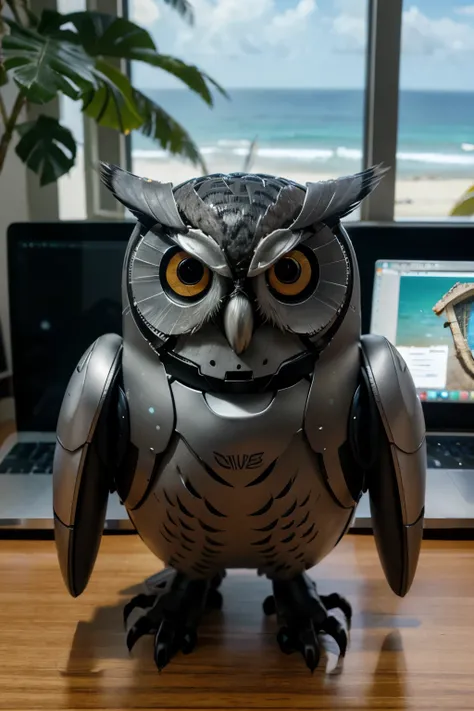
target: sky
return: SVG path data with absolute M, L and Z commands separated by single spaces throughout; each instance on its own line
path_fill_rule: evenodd
M 175 56 L 202 69 L 228 89 L 235 87 L 262 87 L 363 88 L 365 80 L 366 16 L 368 0 L 191 0 L 195 13 L 195 23 L 191 27 L 161 0 L 129 0 L 131 19 L 148 29 L 161 52 Z M 461 90 L 474 90 L 474 3 L 466 0 L 404 0 L 403 11 L 402 49 L 400 85 L 402 89 Z M 132 71 L 134 84 L 143 88 L 170 88 L 181 85 L 160 70 L 137 64 Z

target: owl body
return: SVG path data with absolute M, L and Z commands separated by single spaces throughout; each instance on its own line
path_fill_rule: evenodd
M 136 509 L 128 509 L 131 519 L 145 542 L 157 557 L 191 577 L 213 575 L 224 568 L 241 567 L 257 569 L 267 575 L 290 576 L 315 564 L 332 549 L 348 524 L 353 512 L 336 502 L 327 486 L 318 457 L 309 445 L 304 431 L 306 406 L 311 384 L 301 379 L 295 384 L 274 393 L 220 396 L 195 390 L 175 381 L 169 387 L 175 415 L 174 429 L 163 453 L 147 460 L 147 451 L 138 453 L 136 477 L 147 483 L 147 490 Z M 152 413 L 147 436 L 155 443 L 155 417 Z M 147 470 L 140 470 L 141 461 L 147 461 Z
M 104 182 L 138 219 L 127 248 L 122 277 L 123 337 L 107 335 L 91 346 L 70 382 L 58 423 L 58 443 L 54 465 L 56 540 L 64 578 L 71 594 L 79 594 L 87 583 L 96 555 L 109 490 L 116 489 L 143 541 L 160 560 L 190 578 L 212 578 L 225 568 L 252 568 L 274 580 L 292 579 L 325 558 L 347 531 L 362 493 L 369 489 L 378 550 L 390 585 L 400 595 L 410 587 L 416 567 L 423 526 L 425 454 L 423 413 L 412 379 L 398 353 L 385 339 L 361 336 L 359 274 L 354 250 L 340 222 L 378 183 L 382 173 L 375 169 L 347 178 L 302 186 L 275 176 L 234 174 L 205 176 L 172 188 L 105 165 Z M 86 512 L 96 524 L 95 535 L 83 534 Z

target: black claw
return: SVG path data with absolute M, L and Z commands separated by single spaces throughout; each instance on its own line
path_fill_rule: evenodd
M 206 600 L 206 607 L 209 609 L 220 610 L 223 605 L 223 597 L 221 593 L 215 588 L 211 587 L 208 592 Z
M 143 609 L 148 608 L 152 606 L 156 600 L 156 595 L 142 593 L 137 595 L 124 606 L 123 614 L 124 624 L 126 624 L 129 616 L 134 609 L 138 607 Z
M 148 616 L 143 616 L 137 620 L 137 621 L 130 630 L 127 635 L 126 644 L 130 653 L 138 639 L 152 631 L 152 621 Z
M 169 646 L 165 643 L 158 643 L 155 647 L 155 651 L 154 655 L 155 663 L 159 671 L 161 671 L 165 668 L 169 661 L 170 656 L 169 653 Z
M 301 650 L 307 666 L 313 674 L 319 663 L 320 657 L 320 650 L 317 635 L 311 621 L 308 626 L 299 634 L 299 638 L 301 646 Z
M 155 635 L 155 649 L 154 656 L 156 665 L 160 671 L 167 665 L 171 657 L 175 636 L 175 627 L 169 620 L 163 619 L 160 626 Z
M 337 593 L 332 593 L 326 596 L 321 596 L 321 601 L 327 610 L 337 609 L 337 608 L 341 610 L 345 616 L 348 622 L 349 627 L 350 626 L 352 617 L 352 608 L 349 602 L 344 598 Z
M 322 631 L 326 632 L 330 636 L 335 640 L 338 645 L 340 652 L 341 657 L 344 657 L 346 653 L 348 641 L 347 634 L 343 627 L 336 618 L 329 615 L 323 626 Z
M 196 630 L 192 629 L 187 629 L 183 637 L 182 650 L 183 654 L 190 654 L 194 649 L 197 643 L 197 635 Z
M 304 646 L 303 654 L 307 667 L 313 674 L 319 663 L 320 655 L 319 648 L 314 645 L 309 644 Z
M 276 614 L 276 604 L 275 599 L 273 595 L 270 595 L 264 600 L 263 605 L 263 610 L 265 615 L 270 616 Z

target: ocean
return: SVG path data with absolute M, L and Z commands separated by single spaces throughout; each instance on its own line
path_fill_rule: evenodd
M 229 91 L 230 99 L 217 96 L 214 107 L 210 108 L 189 90 L 147 90 L 146 94 L 158 103 L 187 129 L 208 163 L 228 166 L 228 170 L 241 170 L 251 142 L 256 141 L 254 164 L 258 169 L 276 173 L 299 170 L 335 175 L 355 172 L 361 168 L 363 135 L 364 94 L 358 90 L 284 89 L 242 89 Z M 474 178 L 474 93 L 402 91 L 400 98 L 397 173 L 399 177 Z M 135 156 L 166 157 L 158 145 L 137 132 L 132 135 L 132 149 Z

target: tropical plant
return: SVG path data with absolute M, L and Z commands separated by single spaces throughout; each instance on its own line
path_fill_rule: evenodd
M 137 131 L 155 140 L 169 153 L 186 158 L 205 172 L 206 168 L 199 150 L 186 130 L 152 99 L 132 85 L 128 76 L 118 68 L 119 60 L 143 62 L 175 76 L 209 105 L 213 105 L 212 89 L 226 95 L 225 91 L 207 74 L 175 57 L 160 54 L 148 31 L 127 19 L 93 11 L 64 14 L 53 11 L 44 11 L 39 16 L 32 11 L 28 0 L 5 0 L 8 13 L 0 14 L 0 87 L 12 80 L 19 91 L 9 112 L 0 93 L 0 160 L 0 173 L 16 131 L 20 135 L 15 150 L 20 159 L 39 176 L 41 186 L 52 183 L 71 169 L 75 162 L 77 146 L 73 134 L 55 118 L 41 113 L 34 121 L 20 122 L 21 111 L 27 103 L 43 106 L 62 94 L 80 103 L 82 112 L 101 126 L 117 130 L 124 134 Z M 187 0 L 163 0 L 181 14 L 186 21 L 193 23 L 192 7 Z M 0 0 L 1 11 L 4 0 Z
M 470 217 L 474 215 L 474 185 L 471 185 L 463 194 L 456 203 L 450 213 L 451 216 L 460 217 Z

